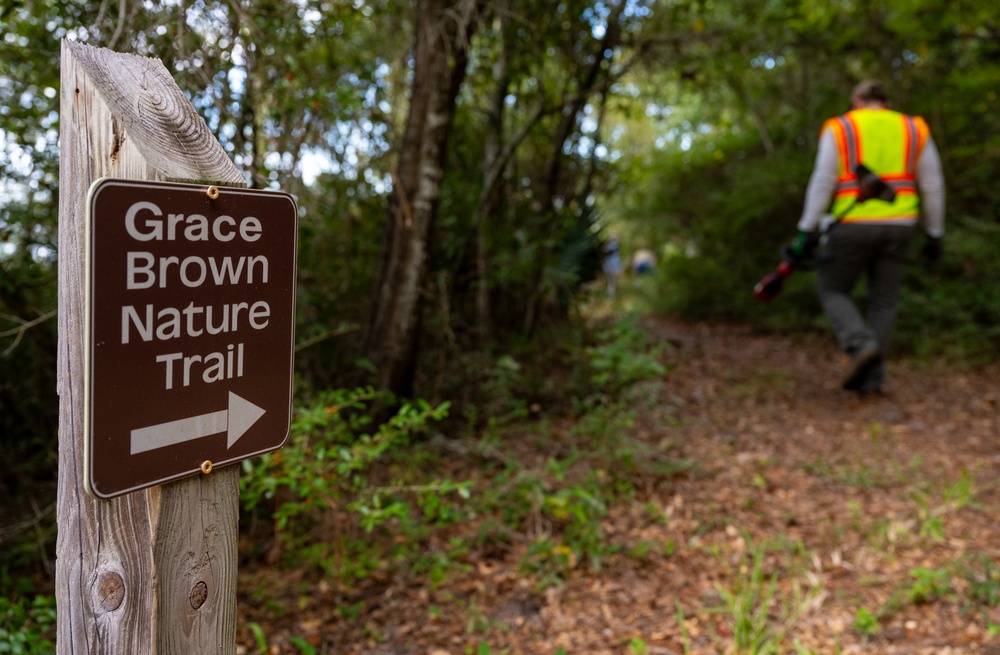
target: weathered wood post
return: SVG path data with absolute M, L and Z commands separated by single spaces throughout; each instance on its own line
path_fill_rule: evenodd
M 223 467 L 209 475 L 189 478 L 107 500 L 95 500 L 83 491 L 85 213 L 88 190 L 96 178 L 111 177 L 138 180 L 183 181 L 245 187 L 244 180 L 160 61 L 62 41 L 59 220 L 59 377 L 60 421 L 57 564 L 58 653 L 183 655 L 235 652 L 238 497 L 238 466 Z

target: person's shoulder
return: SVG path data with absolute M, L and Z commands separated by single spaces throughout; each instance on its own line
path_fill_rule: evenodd
M 823 130 L 840 125 L 845 118 L 846 118 L 846 114 L 840 114 L 842 115 L 833 116 L 829 117 L 824 120 L 822 128 Z
M 821 136 L 829 132 L 836 133 L 842 132 L 844 129 L 844 124 L 847 119 L 847 114 L 840 114 L 842 115 L 833 116 L 825 119 L 821 127 L 820 132 Z
M 928 124 L 922 116 L 907 114 L 902 114 L 913 123 L 919 133 L 925 138 L 930 137 L 930 129 Z

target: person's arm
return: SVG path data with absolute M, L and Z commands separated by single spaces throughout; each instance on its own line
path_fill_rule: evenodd
M 800 231 L 807 232 L 816 232 L 820 226 L 821 217 L 827 212 L 837 184 L 839 160 L 834 136 L 832 131 L 828 129 L 821 134 L 814 168 L 807 187 L 803 211 L 797 226 Z
M 917 184 L 920 192 L 925 231 L 929 236 L 938 239 L 944 235 L 945 189 L 942 165 L 938 151 L 932 138 L 928 138 L 917 163 Z

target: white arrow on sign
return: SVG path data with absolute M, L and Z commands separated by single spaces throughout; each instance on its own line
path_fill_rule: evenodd
M 230 391 L 228 401 L 228 409 L 159 424 L 131 431 L 131 454 L 136 454 L 224 432 L 227 432 L 227 449 L 231 447 L 266 411 Z

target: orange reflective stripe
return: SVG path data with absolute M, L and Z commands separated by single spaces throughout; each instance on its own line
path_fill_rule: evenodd
M 919 117 L 911 117 L 915 126 L 917 137 L 917 144 L 914 168 L 914 172 L 915 174 L 917 164 L 930 137 L 930 130 L 923 118 Z
M 892 223 L 911 224 L 916 222 L 917 218 L 917 214 L 909 214 L 897 216 L 850 216 L 842 218 L 840 222 L 849 223 Z
M 915 171 L 917 159 L 919 141 L 919 137 L 915 123 L 910 117 L 900 113 L 903 124 L 904 154 L 904 159 L 906 171 L 911 173 Z
M 833 129 L 836 140 L 840 164 L 839 179 L 844 182 L 855 178 L 854 171 L 858 162 L 858 143 L 857 130 L 854 124 L 842 115 L 829 120 L 828 122 Z
M 845 164 L 848 160 L 848 153 L 847 136 L 845 132 L 845 128 L 838 116 L 827 121 L 824 129 L 830 129 L 833 134 L 838 154 L 839 174 L 837 179 L 842 180 L 849 174 L 850 168 L 845 168 Z
M 929 137 L 929 130 L 923 120 L 917 117 L 910 117 L 891 110 L 859 109 L 828 120 L 826 124 L 834 131 L 839 159 L 839 172 L 832 208 L 833 212 L 847 222 L 867 222 L 914 223 L 919 215 L 919 200 L 915 180 L 916 166 L 923 148 Z M 863 164 L 892 188 L 896 195 L 894 202 L 871 199 L 865 203 L 855 204 L 860 189 L 854 169 L 859 164 Z M 870 144 L 866 147 L 866 139 L 874 139 Z
M 911 117 L 916 128 L 917 136 L 917 159 L 919 160 L 920 155 L 927 142 L 930 137 L 930 132 L 929 127 L 924 119 L 918 116 Z
M 861 131 L 854 119 L 853 115 L 849 112 L 841 117 L 845 122 L 849 134 L 848 141 L 850 158 L 848 159 L 849 167 L 849 172 L 853 177 L 856 166 L 864 161 L 861 139 L 860 137 Z
M 916 185 L 915 176 L 911 173 L 904 173 L 895 175 L 880 175 L 881 179 L 889 185 L 897 194 L 902 193 L 911 193 L 916 191 Z

